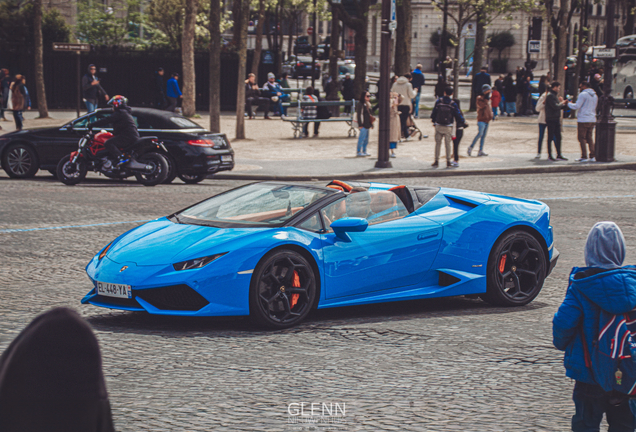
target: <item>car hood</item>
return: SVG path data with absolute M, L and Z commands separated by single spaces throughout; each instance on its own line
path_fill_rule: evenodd
M 149 222 L 128 232 L 119 238 L 108 251 L 107 255 L 109 259 L 118 263 L 133 262 L 139 266 L 152 265 L 165 265 L 224 252 L 229 252 L 230 248 L 235 249 L 245 244 L 236 240 L 247 238 L 268 228 L 218 228 L 206 226 L 174 223 L 163 217 L 155 221 Z

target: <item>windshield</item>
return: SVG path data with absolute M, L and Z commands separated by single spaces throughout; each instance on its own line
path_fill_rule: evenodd
M 280 226 L 305 207 L 333 192 L 310 187 L 264 183 L 259 183 L 245 186 L 214 197 L 187 209 L 176 215 L 179 222 L 186 223 L 198 223 L 224 227 L 231 226 Z

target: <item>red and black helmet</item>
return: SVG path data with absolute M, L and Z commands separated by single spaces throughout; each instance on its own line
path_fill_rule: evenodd
M 119 108 L 128 104 L 128 99 L 125 97 L 121 95 L 116 95 L 110 99 L 107 104 L 112 106 L 115 108 Z

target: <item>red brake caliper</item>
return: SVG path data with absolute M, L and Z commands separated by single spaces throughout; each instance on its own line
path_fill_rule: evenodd
M 503 254 L 505 255 L 501 256 L 499 266 L 499 272 L 503 274 L 505 267 L 506 262 L 507 254 Z
M 300 279 L 297 271 L 294 271 L 294 274 L 292 286 L 296 288 L 300 288 L 301 284 L 300 283 Z M 294 307 L 297 303 L 299 299 L 299 294 L 296 293 L 291 295 L 291 300 L 290 309 L 293 309 Z

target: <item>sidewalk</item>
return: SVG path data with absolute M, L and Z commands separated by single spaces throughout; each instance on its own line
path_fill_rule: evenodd
M 434 128 L 428 117 L 431 112 L 422 110 L 416 124 L 428 138 L 420 140 L 412 139 L 398 144 L 397 158 L 390 158 L 393 168 L 383 169 L 374 168 L 378 152 L 378 127 L 372 130 L 367 151 L 372 157 L 361 158 L 355 157 L 357 138 L 347 138 L 348 126 L 344 123 L 325 123 L 320 126 L 320 138 L 293 139 L 291 125 L 276 118 L 264 120 L 261 112 L 256 120 L 246 120 L 246 140 L 235 140 L 235 119 L 233 113 L 223 113 L 221 120 L 222 130 L 229 138 L 235 151 L 236 165 L 234 171 L 213 175 L 219 179 L 275 180 L 323 180 L 335 178 L 350 179 L 356 178 L 419 177 L 557 172 L 565 172 L 628 169 L 636 170 L 636 119 L 618 119 L 616 138 L 616 163 L 579 163 L 574 160 L 581 156 L 576 134 L 576 120 L 565 119 L 563 129 L 563 154 L 570 160 L 563 162 L 552 162 L 547 160 L 546 143 L 544 138 L 541 159 L 536 159 L 538 128 L 535 117 L 504 117 L 492 122 L 489 127 L 484 150 L 489 157 L 467 157 L 466 150 L 477 132 L 475 113 L 466 113 L 469 126 L 465 131 L 460 147 L 460 168 L 446 169 L 444 145 L 441 151 L 440 168 L 431 168 L 434 157 Z M 26 112 L 25 128 L 61 125 L 76 117 L 73 111 L 55 111 L 50 113 L 55 119 L 34 120 L 38 112 Z M 205 128 L 209 125 L 209 116 L 200 112 L 201 118 L 194 120 Z M 14 129 L 14 122 L 2 122 L 3 134 Z

